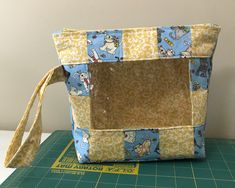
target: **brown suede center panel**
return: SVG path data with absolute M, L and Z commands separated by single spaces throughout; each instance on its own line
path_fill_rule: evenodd
M 188 64 L 189 60 L 185 59 L 180 59 L 174 60 L 171 59 L 167 60 L 157 60 L 115 63 L 105 63 L 89 64 L 89 70 L 91 73 L 91 82 L 94 86 L 94 87 L 91 93 L 91 127 L 95 129 L 145 128 L 171 127 L 174 126 L 191 125 L 192 114 L 190 97 Z

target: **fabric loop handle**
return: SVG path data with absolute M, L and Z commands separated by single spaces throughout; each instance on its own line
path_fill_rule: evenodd
M 62 65 L 49 70 L 36 87 L 29 101 L 25 111 L 18 125 L 14 134 L 10 145 L 9 146 L 6 154 L 4 163 L 5 167 L 10 167 L 14 168 L 28 166 L 32 161 L 39 148 L 41 139 L 42 129 L 41 112 L 42 106 L 42 102 L 46 87 L 51 84 L 58 82 L 64 81 L 66 77 L 65 72 Z M 23 144 L 22 140 L 28 120 L 31 109 L 34 103 L 37 96 L 38 96 L 38 103 L 36 109 L 36 111 L 33 122 L 30 128 L 29 133 Z

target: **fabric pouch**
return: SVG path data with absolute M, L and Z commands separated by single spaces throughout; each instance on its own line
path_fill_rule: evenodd
M 63 81 L 67 86 L 71 108 L 72 133 L 79 163 L 146 161 L 189 158 L 205 158 L 205 134 L 208 88 L 212 67 L 212 58 L 216 45 L 220 27 L 213 24 L 198 24 L 187 26 L 155 27 L 106 30 L 84 31 L 73 29 L 66 29 L 52 35 L 61 65 L 50 70 L 38 84 L 29 102 L 25 112 L 16 130 L 6 155 L 5 162 L 5 167 L 17 167 L 26 166 L 30 164 L 39 148 L 42 130 L 41 117 L 42 100 L 46 87 L 57 82 Z M 22 144 L 22 138 L 31 108 L 38 96 L 37 108 L 33 123 L 30 129 L 27 139 Z

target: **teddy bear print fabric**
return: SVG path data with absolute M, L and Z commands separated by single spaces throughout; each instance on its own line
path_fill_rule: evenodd
M 108 62 L 115 62 L 119 61 L 123 59 L 122 40 L 122 31 L 118 30 L 113 30 L 111 31 L 103 31 L 87 32 L 87 43 L 88 57 L 89 63 Z
M 125 155 L 125 159 L 128 160 L 140 160 L 138 161 L 144 160 L 153 159 L 157 160 L 160 156 L 159 151 L 159 134 L 157 129 L 142 129 L 138 130 L 128 130 L 124 131 L 124 141 Z
M 191 83 L 190 88 L 193 91 L 195 91 L 199 89 L 203 89 L 207 90 L 208 89 L 209 81 L 211 75 L 212 67 L 211 59 L 209 58 L 193 58 L 189 64 L 190 72 Z
M 205 157 L 205 148 L 204 144 L 205 140 L 205 126 L 203 125 L 198 126 L 194 127 L 194 155 L 196 158 L 200 158 Z
M 70 95 L 87 96 L 89 96 L 90 92 L 91 88 L 92 90 L 92 86 L 90 83 L 90 73 L 88 72 L 88 68 L 87 64 L 79 64 L 77 65 L 64 65 L 64 70 L 66 71 L 67 75 L 66 84 L 68 91 Z
M 171 27 L 163 27 L 157 28 L 158 40 L 158 44 L 159 56 L 163 58 L 170 58 L 174 57 L 175 58 L 180 57 L 184 58 L 185 57 L 190 57 L 192 52 L 191 51 L 191 43 L 192 45 L 191 36 L 191 30 L 189 26 L 173 26 Z
M 73 131 L 74 142 L 76 150 L 77 157 L 79 162 L 89 162 L 88 154 L 89 146 L 89 130 L 87 129 L 74 128 Z

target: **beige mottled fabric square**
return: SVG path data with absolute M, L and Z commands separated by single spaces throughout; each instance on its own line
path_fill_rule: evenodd
M 55 47 L 57 51 L 57 53 L 60 59 L 62 64 L 66 64 L 83 63 L 88 63 L 87 48 L 87 37 L 86 32 L 72 32 L 64 31 L 62 35 L 56 34 L 53 35 L 54 43 L 55 43 Z
M 148 59 L 157 58 L 158 51 L 157 38 L 157 32 L 156 28 L 149 29 L 147 30 L 144 28 L 141 28 L 137 29 L 132 29 L 128 30 L 128 29 L 123 31 L 123 41 L 122 39 L 123 44 L 123 48 L 124 56 L 123 55 L 124 60 L 137 59 Z
M 160 129 L 159 132 L 160 141 L 159 142 L 159 148 L 161 156 L 161 159 L 180 158 L 189 157 L 193 157 L 194 153 L 194 131 L 193 127 L 178 127 L 176 128 L 164 129 Z
M 71 95 L 69 96 L 71 107 L 72 105 L 72 115 L 74 123 L 74 128 L 78 127 L 79 128 L 90 128 L 91 124 L 90 113 L 90 97 L 79 96 L 75 96 Z
M 192 35 L 192 42 L 193 40 L 192 47 L 192 56 L 198 57 L 196 56 L 205 57 L 212 56 L 212 55 L 214 51 L 217 40 L 219 32 L 218 33 L 218 28 L 214 27 L 212 27 L 209 25 L 202 24 L 198 24 L 196 25 L 192 25 L 191 29 Z
M 208 90 L 205 90 L 201 89 L 193 92 L 191 92 L 192 110 L 192 125 L 201 125 L 205 124 L 207 108 L 207 104 Z
M 100 131 L 92 130 L 91 133 L 89 153 L 89 157 L 91 161 L 113 161 L 117 160 L 121 161 L 125 159 L 124 146 L 124 135 L 123 131 L 117 131 L 119 130 L 111 131 Z

